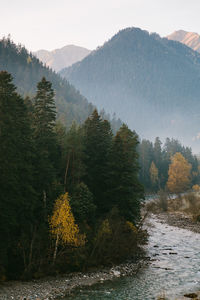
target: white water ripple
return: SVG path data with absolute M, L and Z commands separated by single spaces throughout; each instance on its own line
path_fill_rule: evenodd
M 163 293 L 168 296 L 170 300 L 175 299 L 180 295 L 200 289 L 200 236 L 198 233 L 194 233 L 188 230 L 170 226 L 160 221 L 155 217 L 151 217 L 146 226 L 150 234 L 148 246 L 146 246 L 148 255 L 152 260 L 150 264 L 139 271 L 137 275 L 125 278 L 120 278 L 111 282 L 96 285 L 88 288 L 84 288 L 81 292 L 75 292 L 75 294 L 65 299 L 82 300 L 104 300 L 108 299 L 125 300 L 146 300 L 157 299 L 157 297 Z

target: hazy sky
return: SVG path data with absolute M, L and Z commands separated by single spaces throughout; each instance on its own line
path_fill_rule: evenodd
M 0 37 L 10 34 L 14 42 L 24 44 L 28 49 L 33 51 L 41 49 L 51 50 L 69 44 L 74 44 L 93 49 L 102 44 L 120 30 L 126 27 L 139 27 L 147 30 L 151 32 L 156 32 L 164 36 L 176 30 L 181 29 L 200 33 L 200 0 L 0 0 Z

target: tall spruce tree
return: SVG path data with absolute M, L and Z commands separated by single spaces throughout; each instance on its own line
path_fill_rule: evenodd
M 64 187 L 67 192 L 72 193 L 73 189 L 76 185 L 80 183 L 85 171 L 85 167 L 83 161 L 84 150 L 83 143 L 83 132 L 82 127 L 78 126 L 74 121 L 69 131 L 67 132 L 66 137 L 65 159 L 64 164 L 65 169 L 64 170 Z
M 137 148 L 138 143 L 138 137 L 136 133 L 132 131 L 124 124 L 119 130 L 113 140 L 112 149 L 110 157 L 110 162 L 109 185 L 110 189 L 108 195 L 109 203 L 118 207 L 121 215 L 126 219 L 136 223 L 140 217 L 140 206 L 142 198 L 144 197 L 143 192 L 143 188 L 139 181 L 138 176 L 139 168 Z
M 97 207 L 97 211 L 102 213 L 107 212 L 107 199 L 105 198 L 107 187 L 108 189 L 107 182 L 108 164 L 109 160 L 109 155 L 111 147 L 112 139 L 112 133 L 110 124 L 107 120 L 102 120 L 96 109 L 92 114 L 86 121 L 84 125 L 84 137 L 83 141 L 84 145 L 84 162 L 86 170 L 84 178 L 84 182 L 92 193 L 94 197 L 94 202 Z
M 34 110 L 34 135 L 36 147 L 36 160 L 35 162 L 37 167 L 36 174 L 36 187 L 41 199 L 41 206 L 45 215 L 51 210 L 53 204 L 51 199 L 53 198 L 52 191 L 52 183 L 56 181 L 57 168 L 58 149 L 55 131 L 56 111 L 55 102 L 54 98 L 55 94 L 52 88 L 52 84 L 43 77 L 41 81 L 37 84 L 37 92 L 35 97 Z
M 149 141 L 144 139 L 144 140 L 140 141 L 142 142 L 138 145 L 139 161 L 140 168 L 139 173 L 139 178 L 141 183 L 145 186 L 145 190 L 146 192 L 151 190 L 151 180 L 149 170 L 151 166 L 151 164 L 154 158 L 153 147 L 152 142 Z

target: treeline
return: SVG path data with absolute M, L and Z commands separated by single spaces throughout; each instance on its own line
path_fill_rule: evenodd
M 199 164 L 198 160 L 196 156 L 192 154 L 191 148 L 183 146 L 178 140 L 174 139 L 167 138 L 163 146 L 161 140 L 157 137 L 153 143 L 148 140 L 142 140 L 138 147 L 140 168 L 139 175 L 140 182 L 144 185 L 146 193 L 151 192 L 157 192 L 161 189 L 166 189 L 169 176 L 169 169 L 172 162 L 172 158 L 176 153 L 180 153 L 191 166 L 190 175 L 190 184 L 187 188 L 191 187 L 194 185 L 199 184 L 200 180 Z M 182 192 L 185 190 L 183 188 Z
M 38 277 L 43 275 L 82 269 L 91 266 L 110 264 L 121 261 L 131 255 L 136 255 L 138 247 L 138 241 L 142 239 L 138 224 L 140 217 L 140 204 L 143 197 L 143 188 L 138 179 L 139 166 L 137 149 L 138 145 L 138 135 L 123 124 L 114 136 L 109 122 L 102 119 L 95 109 L 82 126 L 73 123 L 69 131 L 56 120 L 55 94 L 50 82 L 44 78 L 38 83 L 36 95 L 31 99 L 27 97 L 24 99 L 16 92 L 16 88 L 9 73 L 3 70 L 0 74 L 0 185 L 1 189 L 0 198 L 0 280 L 6 279 Z

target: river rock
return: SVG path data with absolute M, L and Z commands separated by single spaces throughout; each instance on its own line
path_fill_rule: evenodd
M 117 277 L 120 277 L 121 273 L 121 272 L 116 270 L 112 270 L 113 275 Z

